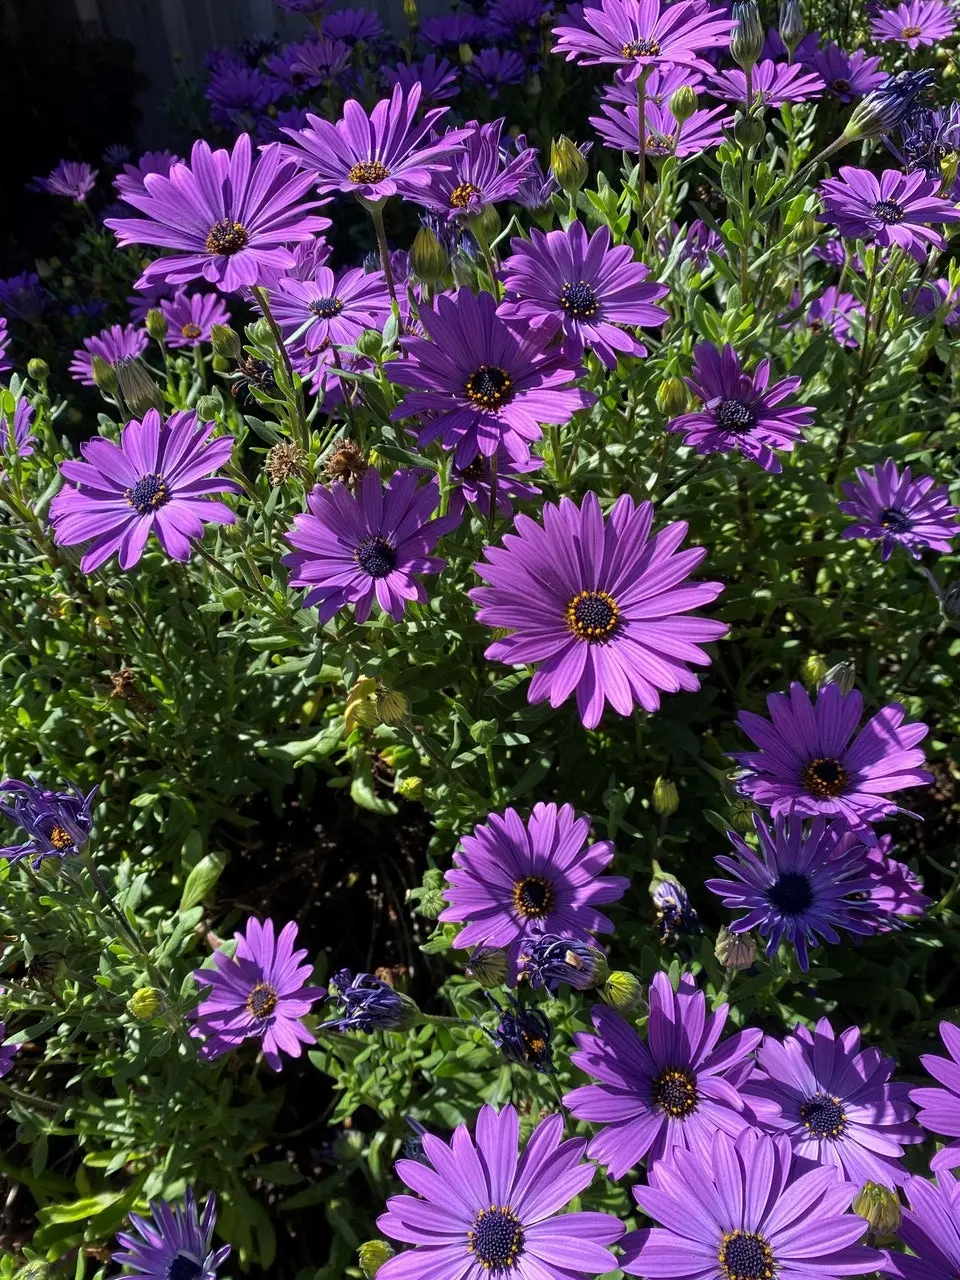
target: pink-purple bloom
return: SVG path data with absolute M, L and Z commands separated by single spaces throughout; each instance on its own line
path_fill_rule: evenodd
M 839 510 L 856 518 L 843 532 L 843 538 L 865 538 L 881 543 L 883 561 L 888 561 L 895 547 L 900 546 L 916 559 L 925 547 L 945 553 L 950 551 L 958 530 L 959 508 L 950 503 L 947 485 L 937 485 L 932 477 L 922 476 L 915 479 L 909 465 L 900 472 L 892 458 L 870 469 L 857 468 L 857 481 L 845 482 L 842 486 L 846 499 L 838 504 Z
M 415 83 L 419 83 L 421 90 L 421 101 L 425 104 L 429 102 L 435 103 L 457 97 L 459 74 L 447 59 L 428 53 L 421 62 L 385 64 L 380 71 L 389 88 L 399 84 L 407 94 Z
M 868 899 L 876 932 L 881 933 L 903 928 L 912 921 L 924 917 L 933 900 L 923 893 L 923 884 L 920 878 L 907 864 L 891 857 L 893 838 L 888 835 L 882 835 L 875 846 L 861 849 L 866 874 L 869 880 Z M 851 834 L 840 844 L 857 839 Z
M 435 478 L 421 485 L 414 471 L 397 471 L 385 487 L 376 469 L 369 467 L 354 494 L 343 485 L 316 486 L 307 497 L 308 511 L 295 517 L 293 529 L 285 538 L 296 549 L 282 558 L 292 570 L 290 585 L 307 589 L 303 607 L 317 605 L 321 623 L 351 603 L 357 623 L 366 622 L 375 599 L 383 611 L 399 621 L 409 601 L 424 602 L 428 598 L 419 576 L 439 572 L 447 562 L 430 554 L 440 537 L 460 524 L 458 515 L 430 518 L 439 506 L 439 486 Z
M 488 7 L 486 15 L 486 29 L 488 34 L 498 40 L 523 40 L 524 37 L 538 32 L 542 24 L 549 16 L 553 8 L 552 0 L 494 0 Z
M 529 74 L 528 65 L 523 55 L 515 50 L 501 50 L 494 48 L 485 48 L 476 55 L 466 68 L 466 75 L 487 91 L 491 99 L 496 100 L 501 87 L 523 83 Z
M 6 1076 L 12 1069 L 20 1045 L 6 1042 L 6 1026 L 5 1022 L 0 1021 L 0 1077 Z
M 660 0 L 600 0 L 582 7 L 576 25 L 554 27 L 556 42 L 553 51 L 588 65 L 613 64 L 624 68 L 624 78 L 632 81 L 652 66 L 682 63 L 709 73 L 713 67 L 698 55 L 708 50 L 726 48 L 737 23 L 723 11 L 713 9 L 698 0 L 681 0 L 677 3 L 662 4 Z
M 701 454 L 738 451 L 771 473 L 779 473 L 783 468 L 773 449 L 792 450 L 803 429 L 811 424 L 816 410 L 810 406 L 784 406 L 784 402 L 800 387 L 800 377 L 788 377 L 770 385 L 771 362 L 764 358 L 751 373 L 744 372 L 739 356 L 729 344 L 720 351 L 708 342 L 695 346 L 692 376 L 685 379 L 690 390 L 704 403 L 701 410 L 683 415 L 667 423 L 670 431 L 683 433 L 685 443 Z
M 318 87 L 340 75 L 350 62 L 351 52 L 349 46 L 341 40 L 324 38 L 308 40 L 294 47 L 295 53 L 292 61 L 289 65 L 289 76 L 294 82 L 298 79 L 313 87 Z M 304 127 L 306 123 L 305 118 L 300 127 Z
M 598 908 L 619 900 L 630 885 L 627 878 L 603 875 L 614 858 L 614 846 L 609 840 L 587 844 L 591 818 L 577 815 L 571 805 L 537 803 L 526 823 L 512 807 L 502 814 L 492 814 L 468 836 L 464 836 L 453 858 L 454 867 L 446 873 L 445 897 L 448 903 L 439 920 L 465 923 L 454 943 L 457 948 L 492 947 L 507 949 L 509 984 L 515 984 L 526 937 L 550 934 L 590 943 L 594 932 L 613 932 L 613 923 Z
M 33 455 L 36 439 L 31 433 L 35 411 L 26 397 L 20 396 L 11 415 L 0 409 L 0 472 L 9 465 L 12 456 L 25 457 Z
M 428 47 L 439 46 L 455 49 L 460 45 L 482 38 L 485 33 L 484 23 L 478 15 L 467 12 L 460 12 L 444 16 L 424 19 L 420 27 L 420 35 L 423 41 Z
M 236 933 L 236 951 L 230 958 L 220 949 L 213 953 L 214 968 L 197 968 L 192 975 L 199 986 L 207 989 L 192 1015 L 191 1035 L 205 1038 L 200 1057 L 211 1061 L 250 1038 L 261 1039 L 265 1060 L 274 1071 L 281 1070 L 281 1052 L 299 1058 L 302 1044 L 313 1045 L 315 1038 L 300 1021 L 325 994 L 322 989 L 306 987 L 313 967 L 304 961 L 308 952 L 304 949 L 294 950 L 298 925 L 291 921 L 276 935 L 273 920 L 267 919 L 262 923 L 252 916 L 247 922 L 246 931 Z
M 45 177 L 39 177 L 35 180 L 41 188 L 49 194 L 59 195 L 83 203 L 96 184 L 98 172 L 87 163 L 63 160 Z
M 602 1126 L 589 1145 L 589 1155 L 603 1165 L 611 1178 L 619 1178 L 646 1158 L 649 1164 L 671 1156 L 677 1148 L 689 1150 L 702 1160 L 708 1158 L 713 1136 L 718 1130 L 736 1135 L 752 1121 L 737 1088 L 752 1070 L 752 1055 L 763 1034 L 759 1029 L 748 1029 L 721 1040 L 729 1011 L 729 1004 L 707 1013 L 705 998 L 690 976 L 685 974 L 675 992 L 665 972 L 656 973 L 649 987 L 649 1017 L 645 1042 L 622 1016 L 603 1005 L 594 1007 L 591 1018 L 597 1034 L 577 1033 L 571 1061 L 595 1081 L 564 1095 L 564 1104 L 576 1118 Z
M 573 360 L 581 360 L 585 349 L 593 350 L 608 368 L 615 369 L 619 355 L 646 356 L 647 350 L 631 333 L 639 326 L 660 326 L 669 318 L 668 311 L 655 304 L 666 296 L 668 286 L 648 281 L 649 269 L 635 259 L 631 245 L 612 246 L 609 228 L 601 226 L 589 238 L 582 222 L 573 221 L 566 231 L 543 232 L 532 228 L 529 240 L 515 238 L 510 242 L 513 253 L 503 264 L 503 281 L 508 297 L 498 310 L 507 320 L 522 319 L 553 334 L 562 332 L 565 350 Z
M 489 205 L 516 198 L 521 187 L 531 176 L 537 161 L 537 152 L 530 148 L 512 157 L 504 157 L 501 145 L 501 135 L 506 120 L 501 119 L 488 123 L 468 122 L 460 149 L 452 156 L 449 168 L 432 172 L 428 185 L 415 196 L 416 202 L 447 219 L 477 215 Z
M 788 102 L 804 102 L 820 96 L 826 85 L 817 72 L 799 62 L 784 63 L 765 59 L 756 63 L 752 70 L 753 104 L 776 109 Z M 707 81 L 707 93 L 734 103 L 743 104 L 746 100 L 746 74 L 741 68 L 728 68 L 713 74 Z
M 373 40 L 383 34 L 383 25 L 379 17 L 367 8 L 334 9 L 325 16 L 323 27 L 325 35 L 332 39 L 357 42 L 362 40 L 367 41 Z
M 96 386 L 93 374 L 93 359 L 98 356 L 114 369 L 121 362 L 136 360 L 146 350 L 149 340 L 145 328 L 130 324 L 125 326 L 114 325 L 99 334 L 83 339 L 83 348 L 75 350 L 68 368 L 74 380 L 88 386 Z
M 946 0 L 908 0 L 891 9 L 885 9 L 875 14 L 871 20 L 871 32 L 877 40 L 901 43 L 912 51 L 923 45 L 937 44 L 949 38 L 956 32 L 956 18 L 953 10 Z
M 954 1280 L 960 1270 L 960 1182 L 948 1173 L 933 1182 L 924 1177 L 913 1177 L 906 1182 L 905 1190 L 909 1206 L 903 1212 L 898 1234 L 911 1253 L 889 1251 L 883 1272 L 903 1280 Z
M 80 563 L 83 573 L 92 573 L 116 552 L 122 570 L 138 564 L 152 530 L 169 557 L 182 561 L 189 559 L 192 541 L 202 538 L 204 523 L 233 524 L 237 517 L 226 504 L 211 499 L 211 494 L 238 492 L 238 484 L 212 475 L 230 459 L 234 440 L 230 435 L 211 439 L 215 424 L 198 424 L 196 411 L 177 411 L 164 423 L 153 408 L 140 420 L 127 421 L 118 444 L 98 436 L 81 444 L 82 461 L 68 460 L 61 464 L 61 473 L 69 483 L 56 495 L 49 510 L 57 545 L 89 544 Z
M 825 210 L 818 217 L 820 221 L 835 224 L 842 236 L 861 239 L 882 247 L 897 245 L 922 261 L 928 245 L 942 250 L 946 242 L 941 234 L 931 229 L 929 224 L 960 221 L 960 211 L 949 201 L 939 196 L 940 178 L 927 179 L 922 170 L 906 174 L 890 169 L 885 170 L 879 178 L 868 170 L 840 165 L 840 177 L 827 179 L 819 187 Z
M 145 179 L 148 174 L 158 174 L 166 177 L 174 164 L 184 163 L 181 157 L 168 151 L 148 152 L 141 156 L 136 164 L 124 164 L 122 171 L 114 177 L 113 184 L 120 197 L 124 199 L 130 194 L 143 195 L 147 194 Z
M 379 1266 L 379 1280 L 434 1280 L 455 1276 L 467 1280 L 510 1275 L 511 1280 L 566 1280 L 609 1272 L 618 1265 L 608 1247 L 623 1234 L 623 1224 L 610 1214 L 589 1211 L 561 1212 L 595 1177 L 594 1165 L 582 1161 L 586 1139 L 563 1140 L 563 1115 L 549 1114 L 534 1130 L 518 1160 L 519 1118 L 513 1105 L 498 1111 L 485 1104 L 478 1114 L 474 1139 L 463 1125 L 457 1128 L 449 1145 L 428 1133 L 422 1134 L 423 1160 L 399 1160 L 395 1170 L 414 1195 L 392 1196 L 377 1224 L 384 1235 L 414 1247 L 399 1252 Z
M 813 54 L 807 61 L 807 65 L 821 77 L 828 92 L 842 103 L 847 103 L 870 92 L 886 82 L 888 75 L 880 68 L 881 60 L 879 56 L 873 56 L 860 49 L 848 52 L 831 42 Z
M 167 320 L 168 328 L 165 342 L 172 349 L 194 347 L 210 342 L 212 325 L 229 325 L 229 313 L 222 299 L 218 294 L 190 293 L 183 289 L 177 291 L 172 299 L 160 299 L 159 309 Z
M 469 591 L 481 623 L 509 631 L 486 650 L 488 660 L 537 667 L 528 691 L 528 701 L 558 707 L 575 693 L 580 717 L 586 728 L 596 728 L 607 702 L 621 715 L 631 715 L 637 703 L 650 713 L 660 708 L 660 692 L 696 691 L 701 685 L 691 666 L 707 666 L 711 660 L 703 646 L 726 635 L 727 624 L 690 612 L 716 599 L 724 589 L 722 583 L 687 581 L 706 554 L 706 548 L 679 549 L 689 526 L 678 521 L 650 537 L 654 511 L 650 501 L 637 505 L 627 493 L 620 497 L 604 518 L 596 494 L 588 492 L 579 507 L 569 498 L 542 506 L 542 524 L 519 514 L 501 546 L 485 547 L 486 559 L 474 567 L 487 585 Z
M 752 739 L 758 749 L 734 754 L 734 758 L 748 771 L 738 784 L 741 791 L 776 816 L 842 818 L 866 845 L 877 842 L 870 825 L 900 811 L 888 794 L 908 787 L 926 785 L 934 779 L 922 766 L 926 756 L 916 746 L 929 731 L 923 722 L 904 724 L 905 710 L 898 702 L 883 707 L 858 731 L 864 699 L 857 689 L 845 694 L 832 682 L 821 688 L 815 704 L 802 685 L 794 681 L 789 694 L 771 693 L 766 700 L 771 720 L 748 711 L 741 712 L 736 724 Z
M 449 501 L 450 514 L 462 515 L 468 506 L 473 508 L 482 516 L 488 516 L 493 498 L 494 475 L 491 458 L 478 454 L 473 461 L 461 467 L 454 463 L 451 478 L 454 485 Z M 542 491 L 538 488 L 517 478 L 538 471 L 542 466 L 542 460 L 533 456 L 516 457 L 506 445 L 501 445 L 496 452 L 496 506 L 499 513 L 509 519 L 513 514 L 513 500 L 535 497 Z
M 928 1131 L 952 1140 L 932 1158 L 930 1166 L 933 1173 L 945 1172 L 960 1167 L 960 1028 L 945 1019 L 939 1023 L 940 1036 L 948 1057 L 931 1054 L 921 1055 L 921 1061 L 925 1069 L 936 1082 L 934 1087 L 925 1086 L 911 1090 L 910 1099 L 918 1108 L 917 1120 Z
M 122 1247 L 112 1254 L 113 1263 L 126 1267 L 130 1280 L 216 1280 L 217 1270 L 230 1254 L 229 1244 L 216 1250 L 211 1249 L 216 1216 L 216 1203 L 214 1195 L 209 1195 L 201 1219 L 192 1190 L 187 1187 L 184 1205 L 157 1200 L 151 1202 L 149 1220 L 130 1212 L 129 1219 L 133 1232 L 118 1232 L 117 1243 Z
M 644 148 L 646 155 L 656 158 L 674 155 L 683 158 L 720 146 L 726 140 L 726 132 L 733 126 L 733 118 L 726 107 L 699 109 L 679 124 L 668 105 L 659 106 L 654 102 L 647 102 L 644 111 L 646 126 Z M 639 155 L 638 109 L 636 104 L 618 108 L 607 102 L 601 104 L 602 116 L 591 116 L 590 120 L 608 147 Z
M 235 67 L 227 65 L 212 72 L 204 92 L 210 106 L 210 113 L 213 123 L 223 129 L 247 126 L 251 123 L 250 117 L 261 114 L 287 92 L 286 86 L 278 82 L 276 78 L 257 69 L 244 66 Z
M 822 293 L 811 302 L 807 310 L 806 325 L 812 332 L 828 332 L 841 346 L 856 347 L 860 343 L 851 325 L 851 316 L 864 316 L 864 306 L 851 294 L 838 291 L 836 287 L 831 285 L 824 289 Z
M 157 259 L 147 267 L 136 285 L 137 289 L 161 280 L 180 285 L 202 277 L 228 293 L 260 283 L 265 273 L 291 267 L 294 261 L 290 246 L 330 227 L 329 219 L 307 212 L 319 202 L 305 198 L 314 178 L 284 156 L 280 144 L 269 145 L 254 157 L 248 133 L 238 136 L 232 150 L 212 150 L 203 139 L 194 143 L 189 164 L 173 164 L 168 175 L 151 174 L 144 177 L 145 194 L 129 193 L 124 199 L 146 216 L 139 218 L 111 218 L 106 220 L 121 245 L 146 244 L 173 250 L 173 255 Z
M 701 72 L 685 64 L 654 66 L 648 73 L 644 86 L 646 102 L 665 107 L 678 88 L 688 86 L 698 93 L 702 91 L 704 78 Z M 615 73 L 612 83 L 605 87 L 602 96 L 605 102 L 637 107 L 637 87 L 633 80 L 626 78 L 624 71 L 620 70 Z

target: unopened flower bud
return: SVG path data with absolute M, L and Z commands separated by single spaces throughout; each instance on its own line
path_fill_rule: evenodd
M 199 420 L 203 422 L 209 422 L 215 420 L 218 413 L 222 411 L 223 405 L 222 401 L 218 396 L 210 395 L 200 396 L 197 402 L 196 408 Z
M 479 746 L 485 748 L 493 744 L 499 732 L 499 723 L 494 720 L 477 720 L 471 727 L 470 732 L 472 740 Z
M 259 347 L 270 349 L 275 348 L 275 339 L 272 327 L 266 317 L 260 317 L 248 329 L 252 342 Z
M 896 1232 L 900 1226 L 902 1218 L 902 1210 L 897 1192 L 868 1180 L 857 1194 L 852 1203 L 853 1212 L 864 1218 L 877 1233 L 887 1235 Z
M 403 798 L 415 802 L 422 799 L 424 787 L 422 778 L 414 775 L 409 775 L 397 781 L 394 788 L 395 792 Z
M 145 327 L 150 337 L 161 342 L 167 336 L 168 328 L 167 318 L 161 310 L 152 307 L 147 313 L 145 321 Z
M 360 1269 L 366 1280 L 373 1280 L 384 1263 L 394 1256 L 395 1251 L 384 1241 L 378 1239 L 365 1242 L 359 1246 L 358 1255 Z
M 137 417 L 141 417 L 150 409 L 163 409 L 163 398 L 159 388 L 145 364 L 138 358 L 120 359 L 115 366 L 116 376 L 123 399 L 131 412 Z
M 751 832 L 754 828 L 754 808 L 748 799 L 744 797 L 738 797 L 732 801 L 729 807 L 729 818 L 732 828 L 737 831 L 743 833 Z
M 27 373 L 29 378 L 33 381 L 39 383 L 43 383 L 48 379 L 50 371 L 48 363 L 41 358 L 35 357 L 28 360 L 27 365 Z
M 779 19 L 779 34 L 784 45 L 792 56 L 806 32 L 806 25 L 804 21 L 798 0 L 781 0 Z
M 940 162 L 941 190 L 945 195 L 952 189 L 957 177 L 958 169 L 960 165 L 960 155 L 955 150 L 945 155 Z
M 627 971 L 612 971 L 599 992 L 601 999 L 625 1017 L 635 1017 L 648 1013 L 648 1005 L 639 979 Z
M 466 972 L 483 988 L 490 989 L 503 985 L 507 979 L 509 971 L 508 954 L 503 948 L 476 948 L 470 957 Z
M 688 391 L 685 383 L 681 377 L 666 377 L 659 385 L 656 392 L 655 399 L 658 410 L 668 418 L 674 418 L 684 413 L 688 405 Z
M 404 18 L 411 27 L 415 27 L 418 23 L 419 18 L 416 0 L 403 0 L 403 10 Z
M 376 708 L 381 723 L 388 725 L 399 725 L 406 719 L 410 711 L 410 702 L 403 693 L 378 684 L 376 691 Z
M 608 979 L 610 972 L 606 956 L 598 947 L 560 936 L 547 934 L 528 938 L 524 944 L 520 959 L 523 976 L 527 978 L 532 989 L 537 990 L 543 985 L 554 997 L 561 985 L 567 985 L 576 990 L 590 990 L 603 985 Z
M 822 680 L 821 687 L 831 684 L 837 685 L 842 695 L 847 695 L 852 691 L 855 683 L 856 671 L 854 662 L 849 659 L 845 659 L 835 665 L 825 672 Z
M 135 991 L 127 1003 L 127 1010 L 138 1021 L 149 1021 L 153 1019 L 161 1008 L 162 1000 L 161 993 L 154 987 L 144 987 Z
M 462 42 L 459 46 L 458 52 L 461 64 L 466 67 L 472 63 L 474 59 L 473 51 L 468 42 Z
M 765 126 L 759 115 L 741 115 L 737 118 L 733 131 L 735 139 L 740 146 L 748 149 L 758 146 L 765 134 Z
M 676 812 L 679 806 L 679 794 L 675 783 L 671 780 L 660 776 L 655 781 L 652 793 L 652 805 L 655 812 L 662 816 L 669 816 Z
M 715 948 L 715 956 L 723 966 L 729 970 L 738 971 L 750 968 L 755 963 L 757 951 L 756 944 L 750 934 L 733 934 L 726 927 L 722 926 L 717 937 Z
M 348 734 L 358 727 L 374 727 L 380 722 L 374 699 L 377 681 L 370 677 L 364 677 L 357 681 L 348 695 L 344 715 L 345 730 Z
M 808 686 L 815 689 L 819 687 L 827 671 L 826 663 L 822 655 L 815 653 L 810 653 L 804 661 L 802 667 L 803 679 Z
M 115 368 L 109 361 L 98 355 L 93 355 L 91 365 L 93 381 L 100 390 L 112 393 L 116 389 L 117 381 Z
M 450 260 L 447 251 L 429 226 L 422 225 L 416 235 L 410 249 L 410 264 L 414 274 L 425 283 L 434 284 L 441 280 L 448 269 Z
M 241 356 L 242 346 L 239 335 L 229 326 L 213 324 L 211 328 L 211 338 L 214 354 L 225 359 L 234 360 Z
M 730 48 L 733 59 L 745 71 L 751 70 L 759 58 L 764 42 L 764 30 L 756 0 L 738 0 L 733 5 L 732 15 L 737 25 L 731 37 Z
M 562 189 L 569 194 L 576 194 L 584 185 L 589 171 L 587 161 L 576 145 L 566 135 L 562 135 L 551 143 L 551 168 L 554 176 Z
M 678 124 L 682 124 L 692 117 L 697 110 L 698 100 L 696 92 L 691 85 L 682 85 L 672 95 L 669 102 L 669 108 Z
M 472 221 L 472 224 L 479 234 L 485 237 L 488 242 L 494 239 L 499 234 L 502 225 L 496 206 L 488 203 Z
M 919 95 L 931 85 L 937 73 L 929 68 L 919 71 L 903 71 L 891 77 L 882 85 L 868 93 L 858 104 L 851 116 L 843 132 L 843 137 L 850 140 L 891 134 L 912 110 Z

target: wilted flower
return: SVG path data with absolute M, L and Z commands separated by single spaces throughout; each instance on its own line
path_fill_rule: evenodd
M 596 946 L 551 934 L 546 934 L 526 939 L 519 958 L 522 968 L 521 975 L 527 978 L 532 989 L 536 990 L 543 986 L 554 996 L 564 983 L 576 990 L 589 990 L 603 985 L 609 976 L 609 967 L 604 953 Z
M 659 933 L 661 942 L 672 944 L 676 942 L 682 934 L 700 931 L 698 915 L 690 902 L 687 890 L 673 877 L 660 875 L 651 891 L 651 896 L 655 907 Z
M 508 1008 L 502 1008 L 494 1002 L 500 1014 L 500 1020 L 495 1031 L 487 1031 L 507 1062 L 528 1066 L 538 1073 L 553 1074 L 555 1070 L 552 1059 L 552 1027 L 547 1017 L 541 1011 L 523 1008 L 511 995 Z
M 44 858 L 61 858 L 78 854 L 88 841 L 93 826 L 92 809 L 99 787 L 94 787 L 86 796 L 71 783 L 69 791 L 61 792 L 40 788 L 35 777 L 31 783 L 13 779 L 0 783 L 0 811 L 28 836 L 27 842 L 0 848 L 0 856 L 12 862 L 28 856 L 34 868 L 39 867 Z
M 415 1024 L 419 1016 L 419 1008 L 413 1000 L 386 982 L 368 973 L 355 974 L 345 969 L 338 972 L 331 981 L 335 993 L 332 998 L 339 1003 L 338 1016 L 321 1024 L 320 1030 L 343 1033 L 353 1031 L 368 1033 L 408 1029 Z

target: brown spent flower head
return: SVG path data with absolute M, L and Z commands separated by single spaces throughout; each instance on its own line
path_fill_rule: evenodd
M 290 479 L 301 474 L 306 458 L 300 446 L 295 441 L 282 441 L 269 449 L 265 465 L 268 477 L 272 485 L 278 486 Z
M 326 461 L 324 470 L 329 483 L 342 483 L 352 491 L 368 469 L 369 463 L 365 460 L 361 451 L 355 442 L 345 438 L 339 438 L 334 441 L 331 452 Z

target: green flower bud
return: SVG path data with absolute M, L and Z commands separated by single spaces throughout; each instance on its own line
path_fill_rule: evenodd
M 764 30 L 756 0 L 739 0 L 733 4 L 732 16 L 738 23 L 732 35 L 730 46 L 732 57 L 740 67 L 746 71 L 751 70 L 758 60 L 764 43 Z
M 198 399 L 196 407 L 198 418 L 202 421 L 206 422 L 213 421 L 223 409 L 223 403 L 219 396 L 211 395 L 204 395 Z
M 442 890 L 427 890 L 420 898 L 417 904 L 417 910 L 420 915 L 428 919 L 437 919 L 441 913 L 448 905 Z
M 466 42 L 462 42 L 459 46 L 458 50 L 460 61 L 463 66 L 468 66 L 474 61 L 474 55 L 471 46 Z
M 698 99 L 696 92 L 690 85 L 683 85 L 675 91 L 670 100 L 669 105 L 670 110 L 679 124 L 682 124 L 693 116 L 697 109 Z
M 114 366 L 100 355 L 93 355 L 91 364 L 93 381 L 100 390 L 112 393 L 116 389 L 117 379 Z
M 158 341 L 162 341 L 166 337 L 168 330 L 167 318 L 160 309 L 150 308 L 147 313 L 145 321 L 145 327 L 150 337 Z
M 146 1022 L 152 1020 L 160 1010 L 162 1003 L 161 993 L 154 987 L 144 987 L 135 991 L 126 1006 L 129 1013 L 137 1020 Z
M 272 328 L 266 317 L 260 317 L 249 327 L 248 332 L 253 343 L 260 347 L 271 349 L 275 347 L 275 340 Z
M 509 970 L 507 951 L 497 948 L 479 948 L 474 950 L 470 957 L 466 972 L 485 989 L 491 989 L 503 985 L 507 978 Z
M 854 688 L 856 673 L 855 663 L 849 659 L 845 659 L 833 666 L 824 674 L 821 687 L 830 684 L 836 684 L 843 695 L 849 694 Z
M 562 189 L 570 195 L 575 195 L 584 185 L 589 171 L 587 161 L 576 145 L 564 134 L 551 143 L 551 162 L 550 166 L 554 176 Z
M 758 146 L 765 136 L 765 126 L 760 116 L 748 116 L 740 115 L 735 123 L 733 132 L 735 139 L 741 147 L 749 149 Z
M 689 400 L 687 386 L 682 378 L 674 376 L 666 378 L 661 382 L 657 389 L 655 399 L 658 410 L 668 418 L 674 418 L 684 413 L 688 405 Z
M 470 732 L 472 740 L 479 746 L 485 748 L 492 745 L 499 732 L 499 723 L 494 720 L 477 720 L 472 726 Z
M 448 253 L 429 226 L 423 225 L 417 233 L 410 248 L 410 264 L 415 275 L 425 283 L 434 284 L 441 280 L 448 269 L 450 261 Z
M 652 805 L 655 812 L 662 816 L 669 816 L 676 812 L 679 806 L 679 796 L 677 787 L 672 780 L 660 776 L 655 781 L 652 793 Z
M 43 383 L 48 379 L 50 371 L 48 363 L 41 358 L 35 357 L 27 361 L 27 374 L 30 379 L 38 383 Z
M 811 653 L 804 661 L 802 667 L 803 679 L 808 686 L 815 689 L 819 687 L 827 671 L 826 663 L 821 654 Z
M 423 779 L 419 776 L 409 775 L 397 781 L 394 788 L 396 793 L 405 799 L 416 802 L 422 799 L 424 791 Z
M 471 220 L 473 225 L 480 234 L 485 237 L 488 242 L 493 240 L 499 234 L 502 224 L 496 208 L 492 203 L 483 208 L 481 212 Z
M 720 963 L 729 970 L 737 971 L 750 968 L 754 964 L 757 952 L 756 943 L 750 934 L 733 934 L 725 926 L 721 926 L 715 946 L 715 954 Z
M 747 833 L 753 830 L 753 824 L 754 808 L 747 798 L 737 798 L 729 805 L 729 819 L 733 829 L 742 833 Z
M 626 971 L 612 971 L 600 991 L 602 1000 L 626 1017 L 639 1016 L 648 1013 L 648 1004 L 643 992 L 642 984 L 636 976 Z
M 211 330 L 211 337 L 214 354 L 228 360 L 234 360 L 239 358 L 242 350 L 241 338 L 231 327 L 213 323 Z
M 852 1203 L 853 1212 L 864 1218 L 877 1233 L 884 1235 L 892 1234 L 898 1230 L 902 1219 L 902 1211 L 897 1192 L 868 1180 L 857 1194 Z
M 416 0 L 403 0 L 403 10 L 404 18 L 411 27 L 417 26 L 419 19 Z
M 609 814 L 613 817 L 619 817 L 627 809 L 627 802 L 621 789 L 617 788 L 609 788 L 603 794 L 602 798 L 604 806 Z
M 375 359 L 380 356 L 383 350 L 383 338 L 381 330 L 368 329 L 361 333 L 355 344 L 358 350 L 362 354 Z
M 135 417 L 140 418 L 150 409 L 163 409 L 163 396 L 145 364 L 138 358 L 119 360 L 115 366 L 115 370 L 121 394 L 129 410 Z
M 33 1258 L 15 1271 L 15 1280 L 48 1280 L 53 1273 L 51 1267 L 41 1259 Z
M 359 1266 L 366 1280 L 373 1280 L 384 1263 L 394 1256 L 395 1251 L 384 1241 L 378 1239 L 362 1243 L 358 1249 Z
M 798 0 L 781 0 L 779 20 L 779 32 L 781 39 L 792 57 L 794 51 L 799 44 L 806 32 L 806 25 L 803 18 Z

